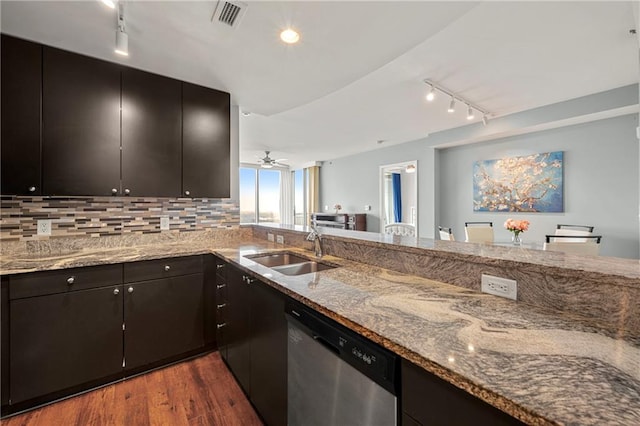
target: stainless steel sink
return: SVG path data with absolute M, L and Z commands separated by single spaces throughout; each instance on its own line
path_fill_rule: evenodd
M 306 262 L 294 264 L 272 267 L 272 269 L 283 274 L 292 276 L 295 275 L 300 275 L 317 272 L 337 267 L 332 265 L 311 261 L 306 261 Z
M 273 267 L 285 265 L 298 264 L 309 261 L 309 259 L 290 253 L 286 252 L 280 252 L 278 253 L 260 254 L 256 255 L 244 256 L 255 262 L 268 267 Z

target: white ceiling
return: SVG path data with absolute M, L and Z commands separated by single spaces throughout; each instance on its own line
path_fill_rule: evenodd
M 381 147 L 376 141 L 385 140 L 384 146 L 422 138 L 429 133 L 468 124 L 462 107 L 452 114 L 445 112 L 450 99 L 440 96 L 432 103 L 425 103 L 426 85 L 421 81 L 430 79 L 497 116 L 536 107 L 638 82 L 638 40 L 628 32 L 635 28 L 632 1 L 622 2 L 422 2 L 250 1 L 240 25 L 232 31 L 210 21 L 217 2 L 168 2 L 126 1 L 125 10 L 130 56 L 123 59 L 114 54 L 115 12 L 96 0 L 80 2 L 37 1 L 1 2 L 2 32 L 230 92 L 234 103 L 253 114 L 240 117 L 241 160 L 253 162 L 268 149 L 274 158 L 288 158 L 292 164 L 329 159 Z M 290 47 L 279 41 L 278 33 L 289 24 L 301 32 L 301 42 Z

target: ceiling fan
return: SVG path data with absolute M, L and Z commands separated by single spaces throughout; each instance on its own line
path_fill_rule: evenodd
M 273 159 L 269 156 L 270 152 L 271 151 L 265 151 L 265 155 L 264 157 L 259 159 L 258 162 L 261 166 L 263 168 L 271 168 L 275 166 L 287 167 L 287 165 L 279 163 L 281 162 L 279 161 L 284 161 L 288 160 L 286 158 L 280 159 Z

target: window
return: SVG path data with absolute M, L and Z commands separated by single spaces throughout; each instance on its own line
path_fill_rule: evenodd
M 302 169 L 293 171 L 294 175 L 294 225 L 305 225 L 306 223 L 305 219 L 306 215 L 305 213 L 304 178 L 304 171 Z
M 266 169 L 247 167 L 241 167 L 239 176 L 240 180 L 240 223 L 271 222 L 280 223 L 280 170 Z

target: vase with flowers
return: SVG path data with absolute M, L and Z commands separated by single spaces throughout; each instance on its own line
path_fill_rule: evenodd
M 343 207 L 339 204 L 335 204 L 334 207 L 336 215 L 337 214 L 339 213 L 339 212 L 342 208 Z
M 504 227 L 509 231 L 513 233 L 512 239 L 513 245 L 520 245 L 521 243 L 520 234 L 525 231 L 529 229 L 530 222 L 527 220 L 517 220 L 509 218 L 504 224 Z

